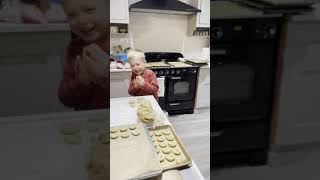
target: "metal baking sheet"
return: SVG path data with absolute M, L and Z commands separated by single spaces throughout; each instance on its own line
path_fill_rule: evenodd
M 172 162 L 173 163 L 167 162 L 171 165 L 161 165 L 163 169 L 163 171 L 165 171 L 173 169 L 177 169 L 188 166 L 191 166 L 191 162 L 192 162 L 190 157 L 181 141 L 175 133 L 173 129 L 172 129 L 170 125 L 164 125 L 162 126 L 158 126 L 154 128 L 149 128 L 149 131 L 153 133 L 155 131 L 160 130 L 169 129 L 172 134 L 174 137 L 174 141 L 176 141 L 182 153 L 185 158 L 185 159 L 182 163 Z

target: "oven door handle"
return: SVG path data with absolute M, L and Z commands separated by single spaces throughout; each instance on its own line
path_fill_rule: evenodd
M 212 132 L 210 136 L 213 138 L 216 138 L 224 134 L 224 130 L 219 130 L 221 131 Z
M 181 80 L 183 78 L 179 77 L 170 77 L 170 79 L 175 80 Z
M 181 104 L 182 103 L 171 103 L 168 105 L 173 106 L 177 106 Z

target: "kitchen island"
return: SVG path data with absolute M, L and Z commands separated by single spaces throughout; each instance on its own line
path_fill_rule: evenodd
M 124 125 L 129 124 L 137 123 L 138 122 L 138 118 L 136 114 L 136 107 L 134 108 L 130 107 L 129 102 L 129 100 L 134 100 L 138 98 L 136 97 L 125 97 L 123 98 L 114 98 L 110 100 L 110 125 L 111 127 Z M 174 130 L 169 120 L 163 112 L 157 102 L 154 98 L 153 96 L 143 96 L 144 99 L 149 101 L 151 104 L 155 112 L 156 116 L 155 121 L 156 119 L 156 125 L 170 125 L 173 130 Z M 191 166 L 185 169 L 181 170 L 180 171 L 184 179 L 185 180 L 204 180 L 204 178 L 197 166 L 192 160 Z

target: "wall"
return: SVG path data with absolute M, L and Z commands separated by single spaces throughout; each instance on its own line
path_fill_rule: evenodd
M 201 58 L 201 53 L 202 47 L 206 47 L 208 43 L 209 39 L 208 37 L 193 37 L 187 35 L 188 21 L 188 16 L 178 15 L 159 14 L 151 13 L 130 12 L 129 34 L 121 36 L 115 37 L 111 36 L 111 43 L 119 44 L 119 43 L 122 38 L 122 44 L 126 44 L 123 39 L 128 39 L 130 46 L 132 40 L 133 47 L 145 51 L 167 51 L 182 52 L 185 57 L 196 57 Z

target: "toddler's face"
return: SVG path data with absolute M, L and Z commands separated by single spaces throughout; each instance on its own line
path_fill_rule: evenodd
M 103 0 L 64 0 L 63 3 L 64 10 L 66 15 L 72 31 L 83 40 L 87 42 L 87 43 L 91 43 L 100 41 L 104 42 L 107 38 L 107 29 L 110 22 L 107 22 L 107 18 L 109 11 L 106 4 Z
M 145 69 L 145 64 L 142 60 L 138 59 L 135 59 L 130 61 L 131 68 L 134 74 L 138 75 L 142 75 Z

